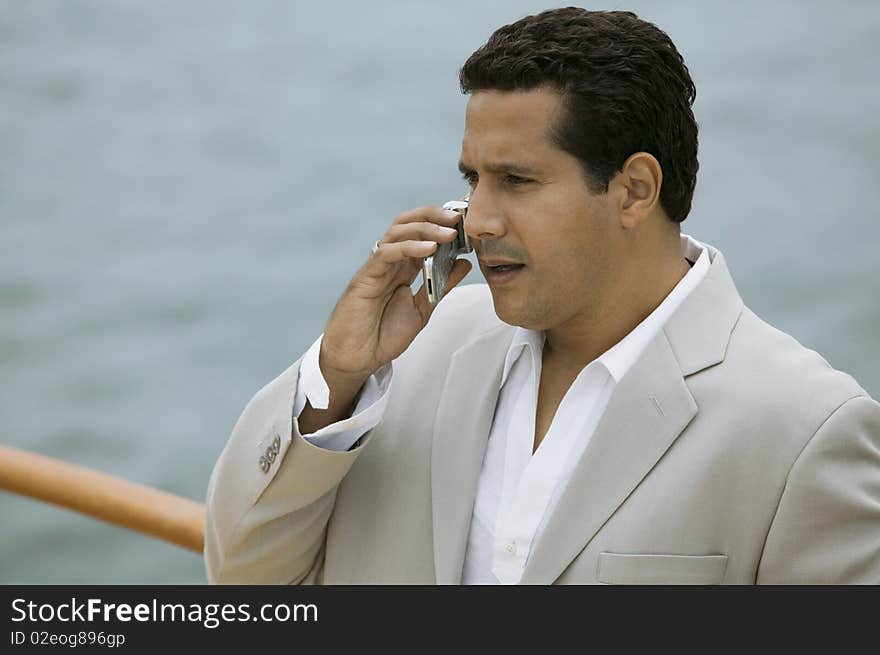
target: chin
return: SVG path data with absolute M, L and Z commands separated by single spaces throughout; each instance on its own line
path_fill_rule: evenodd
M 523 328 L 531 330 L 540 330 L 544 328 L 535 319 L 530 307 L 523 307 L 520 303 L 512 302 L 511 297 L 504 297 L 505 294 L 496 295 L 496 292 L 490 288 L 492 294 L 494 309 L 497 316 L 501 321 L 509 325 Z

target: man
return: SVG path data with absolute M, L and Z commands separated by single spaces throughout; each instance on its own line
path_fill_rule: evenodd
M 238 583 L 880 583 L 880 407 L 854 380 L 744 308 L 720 251 L 679 232 L 691 205 L 697 170 L 697 128 L 691 108 L 696 92 L 683 60 L 665 33 L 629 13 L 568 8 L 541 13 L 501 28 L 463 66 L 460 83 L 469 97 L 460 167 L 471 188 L 465 226 L 488 284 L 456 288 L 432 311 L 424 290 L 411 294 L 423 258 L 454 237 L 457 216 L 432 206 L 399 214 L 339 299 L 322 335 L 302 358 L 254 396 L 237 423 L 209 483 L 205 557 L 209 581 Z M 460 259 L 449 281 L 452 288 L 467 274 L 471 263 Z

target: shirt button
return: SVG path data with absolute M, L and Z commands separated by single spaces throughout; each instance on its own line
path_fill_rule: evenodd
M 505 550 L 510 554 L 515 554 L 516 550 L 516 548 L 515 543 L 509 543 L 505 546 Z

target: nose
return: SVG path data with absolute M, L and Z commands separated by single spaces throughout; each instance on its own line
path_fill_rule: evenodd
M 470 239 L 494 239 L 502 236 L 507 232 L 506 222 L 500 209 L 489 197 L 474 190 L 469 195 L 469 202 L 464 227 L 466 233 Z

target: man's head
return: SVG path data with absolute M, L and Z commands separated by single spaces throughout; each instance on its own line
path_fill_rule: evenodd
M 586 312 L 588 321 L 609 310 L 612 295 L 638 285 L 638 274 L 651 275 L 659 261 L 640 261 L 670 254 L 677 245 L 678 225 L 689 213 L 697 172 L 697 127 L 691 108 L 696 92 L 683 60 L 666 34 L 628 12 L 594 12 L 568 7 L 531 16 L 497 30 L 467 61 L 459 74 L 463 92 L 470 93 L 460 166 L 472 189 L 467 228 L 493 292 L 496 309 L 502 320 L 534 329 L 548 329 Z M 525 265 L 507 281 L 493 278 L 484 261 L 505 260 Z

